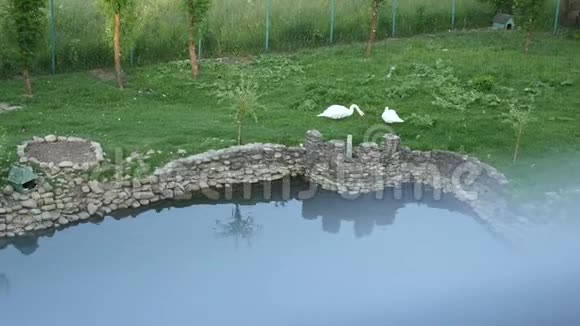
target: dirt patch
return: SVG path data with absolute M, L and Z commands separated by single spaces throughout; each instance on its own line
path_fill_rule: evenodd
M 45 163 L 54 163 L 57 165 L 62 162 L 72 162 L 73 164 L 96 163 L 97 159 L 95 152 L 89 141 L 60 141 L 58 142 L 46 142 L 30 143 L 27 147 L 25 152 L 27 157 L 34 158 L 40 162 Z
M 108 82 L 116 82 L 116 74 L 114 70 L 112 69 L 108 69 L 98 68 L 100 69 L 95 69 L 90 71 L 90 75 L 95 78 L 101 81 Z M 125 73 L 122 73 L 122 76 L 123 82 L 126 82 L 126 77 Z
M 254 58 L 250 57 L 222 57 L 224 58 L 209 59 L 212 61 L 219 64 L 230 65 L 246 65 L 250 64 L 254 62 Z

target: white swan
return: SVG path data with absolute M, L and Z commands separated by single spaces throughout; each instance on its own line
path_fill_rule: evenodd
M 388 108 L 390 107 L 386 107 L 384 112 L 381 117 L 387 124 L 398 123 L 402 123 L 405 121 L 400 118 L 395 110 L 392 110 Z
M 316 116 L 323 117 L 337 120 L 352 116 L 355 109 L 360 116 L 364 116 L 364 114 L 356 104 L 351 104 L 350 108 L 340 105 L 333 105 L 329 107 L 322 113 Z

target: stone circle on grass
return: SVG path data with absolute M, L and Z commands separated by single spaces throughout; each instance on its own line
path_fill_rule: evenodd
M 92 169 L 98 167 L 100 162 L 104 161 L 104 156 L 101 144 L 76 137 L 65 137 L 50 135 L 43 138 L 34 137 L 33 140 L 24 143 L 18 147 L 18 153 L 21 163 L 31 163 L 39 165 L 42 169 L 49 169 L 55 172 L 59 170 L 79 170 L 87 171 Z

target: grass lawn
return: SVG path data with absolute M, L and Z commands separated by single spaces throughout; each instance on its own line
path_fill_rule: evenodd
M 258 57 L 249 64 L 221 64 L 211 60 L 202 62 L 202 77 L 198 80 L 190 79 L 187 62 L 178 62 L 128 69 L 128 88 L 124 91 L 117 90 L 112 82 L 100 80 L 88 72 L 38 77 L 34 80 L 35 96 L 30 99 L 22 97 L 22 82 L 18 80 L 0 81 L 0 102 L 23 105 L 25 109 L 0 115 L 0 127 L 6 134 L 4 154 L 13 152 L 15 145 L 31 137 L 52 134 L 81 136 L 101 142 L 111 158 L 117 150 L 127 155 L 134 151 L 146 152 L 151 149 L 161 151 L 152 157 L 151 164 L 156 167 L 178 156 L 178 148 L 192 153 L 231 146 L 235 143 L 237 128 L 231 103 L 218 100 L 220 95 L 239 84 L 240 76 L 257 84 L 265 111 L 258 111 L 258 122 L 248 121 L 245 127 L 245 142 L 270 142 L 294 145 L 301 143 L 307 130 L 318 129 L 327 137 L 342 138 L 351 133 L 356 142 L 362 142 L 368 129 L 381 124 L 380 115 L 386 105 L 395 108 L 406 123 L 393 127 L 407 146 L 417 149 L 446 149 L 471 154 L 499 168 L 512 179 L 516 188 L 532 190 L 563 186 L 579 179 L 580 133 L 580 42 L 544 36 L 537 37 L 528 56 L 522 53 L 523 35 L 515 33 L 472 32 L 417 37 L 378 43 L 370 60 L 363 60 L 361 44 Z M 502 122 L 512 103 L 525 103 L 531 94 L 535 97 L 534 121 L 524 129 L 520 160 L 515 166 L 511 164 L 515 135 L 511 125 Z M 331 104 L 349 105 L 354 102 L 367 114 L 363 119 L 357 115 L 342 121 L 330 121 L 315 116 Z M 386 76 L 394 65 L 391 77 Z

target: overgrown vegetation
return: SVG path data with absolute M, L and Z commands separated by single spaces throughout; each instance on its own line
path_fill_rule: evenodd
M 196 153 L 236 145 L 238 125 L 234 122 L 233 101 L 219 101 L 220 93 L 234 91 L 239 85 L 240 75 L 255 84 L 255 93 L 268 111 L 258 111 L 259 120 L 256 125 L 247 114 L 243 132 L 243 142 L 267 142 L 295 145 L 302 144 L 306 130 L 318 129 L 329 139 L 342 139 L 352 133 L 355 143 L 363 141 L 366 130 L 378 124 L 385 105 L 394 108 L 407 123 L 397 125 L 396 130 L 407 147 L 423 150 L 439 149 L 465 152 L 496 166 L 508 175 L 516 186 L 532 189 L 538 185 L 567 183 L 578 179 L 580 151 L 580 95 L 580 58 L 577 54 L 580 44 L 575 41 L 540 35 L 527 57 L 521 50 L 522 33 L 464 33 L 460 32 L 375 43 L 374 56 L 365 61 L 361 57 L 361 47 L 357 45 L 303 51 L 283 56 L 277 55 L 240 58 L 236 60 L 203 60 L 204 72 L 196 81 L 191 79 L 191 68 L 188 60 L 131 69 L 131 82 L 125 92 L 119 92 L 108 83 L 94 78 L 90 73 L 77 73 L 38 78 L 35 98 L 23 99 L 20 95 L 20 80 L 0 81 L 4 102 L 24 106 L 22 110 L 0 114 L 0 125 L 8 134 L 9 153 L 13 153 L 16 145 L 27 139 L 48 134 L 71 135 L 93 139 L 102 143 L 111 161 L 119 148 L 124 155 L 118 161 L 125 160 L 135 152 L 144 153 L 155 151 L 145 162 L 154 168 L 186 153 Z M 514 133 L 511 125 L 504 123 L 513 99 L 524 101 L 531 94 L 535 94 L 534 119 L 523 130 L 517 164 L 513 165 Z M 326 120 L 315 117 L 330 104 L 350 105 L 357 103 L 366 114 L 366 119 Z M 387 92 L 406 84 L 404 91 Z M 553 174 L 554 171 L 567 171 L 568 175 Z
M 539 27 L 539 18 L 542 11 L 543 10 L 544 0 L 514 0 L 514 11 L 518 20 L 519 25 L 522 27 L 526 34 L 525 41 L 524 50 L 527 54 L 532 41 L 532 32 Z
M 139 65 L 158 63 L 188 58 L 188 21 L 184 11 L 183 0 L 138 0 L 133 11 L 123 13 L 122 42 L 121 58 L 126 68 L 132 62 Z M 56 29 L 58 34 L 57 47 L 57 72 L 86 70 L 113 66 L 110 54 L 113 26 L 111 21 L 99 11 L 98 0 L 55 0 Z M 194 31 L 201 30 L 201 52 L 203 57 L 218 57 L 264 53 L 265 0 L 244 1 L 214 0 L 205 21 Z M 328 0 L 277 0 L 272 3 L 271 49 L 275 51 L 295 50 L 301 48 L 328 45 L 330 12 Z M 448 31 L 450 24 L 451 2 L 435 0 L 398 1 L 397 22 L 397 37 Z M 369 33 L 371 4 L 362 6 L 360 0 L 341 0 L 337 1 L 334 39 L 336 43 L 363 42 L 368 39 Z M 462 29 L 479 28 L 489 26 L 494 13 L 492 8 L 475 0 L 462 0 L 457 8 L 457 28 Z M 0 77 L 12 76 L 16 71 L 15 43 L 8 42 L 9 30 L 0 27 Z M 380 9 L 377 39 L 382 40 L 391 33 L 391 6 L 388 0 Z M 50 54 L 48 41 L 39 51 L 33 63 L 34 70 L 48 73 L 50 69 Z M 542 16 L 548 28 L 553 22 L 553 10 Z M 0 0 L 0 16 L 2 16 L 2 4 L 12 0 Z M 133 12 L 136 16 L 136 21 L 130 16 Z M 48 37 L 48 28 L 44 32 Z
M 18 65 L 24 81 L 26 95 L 31 96 L 33 95 L 31 76 L 30 76 L 33 63 L 36 56 L 40 41 L 43 37 L 46 16 L 44 10 L 47 4 L 47 0 L 8 0 L 7 13 L 7 28 L 14 32 L 15 41 L 18 47 Z
M 496 11 L 497 12 L 512 14 L 513 13 L 514 5 L 514 0 L 479 0 L 482 2 L 491 4 Z
M 10 147 L 8 139 L 8 135 L 5 129 L 0 126 L 0 185 L 4 184 L 7 176 L 10 164 L 13 162 L 15 154 L 11 147 Z

